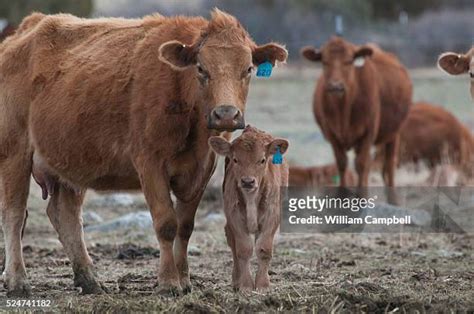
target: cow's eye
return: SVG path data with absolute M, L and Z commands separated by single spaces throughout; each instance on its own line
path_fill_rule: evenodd
M 266 160 L 266 158 L 263 158 L 260 162 L 260 164 L 264 164 Z
M 235 158 L 233 158 L 234 163 L 238 163 L 238 160 Z
M 253 66 L 251 66 L 247 69 L 247 73 L 250 74 L 253 72 Z
M 197 65 L 197 70 L 199 74 L 202 78 L 207 79 L 205 80 L 209 79 L 209 75 L 207 71 L 200 65 Z

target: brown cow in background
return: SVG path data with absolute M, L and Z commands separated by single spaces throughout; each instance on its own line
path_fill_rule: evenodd
M 336 164 L 322 165 L 324 166 L 306 167 L 290 166 L 289 173 L 289 186 L 312 187 L 318 187 L 335 186 L 339 185 L 340 181 L 339 172 Z M 345 183 L 349 186 L 354 186 L 356 183 L 356 177 L 354 172 L 348 167 L 345 172 Z
M 274 138 L 269 134 L 252 127 L 248 126 L 241 135 L 231 143 L 221 137 L 211 137 L 208 142 L 215 152 L 226 157 L 226 164 L 225 177 L 223 185 L 224 203 L 224 209 L 226 217 L 226 225 L 225 230 L 227 241 L 232 251 L 234 260 L 232 278 L 234 289 L 238 290 L 267 289 L 271 283 L 268 272 L 273 253 L 273 240 L 280 223 L 281 197 L 281 187 L 288 187 L 288 165 L 284 158 L 282 164 L 273 164 L 271 160 L 279 148 L 281 155 L 287 151 L 289 144 L 285 139 Z M 250 262 L 254 249 L 255 242 L 255 251 L 258 261 L 258 267 L 254 281 L 251 276 Z
M 82 288 L 82 293 L 100 293 L 102 289 L 94 276 L 92 261 L 85 246 L 81 220 L 81 207 L 86 189 L 109 190 L 129 190 L 142 189 L 149 206 L 160 248 L 160 263 L 158 275 L 160 290 L 176 292 L 191 289 L 187 257 L 188 242 L 194 227 L 194 216 L 204 190 L 215 168 L 216 155 L 208 145 L 209 137 L 244 127 L 243 117 L 251 75 L 255 66 L 266 61 L 275 64 L 286 60 L 287 52 L 282 46 L 272 43 L 258 47 L 236 18 L 216 9 L 209 20 L 199 17 L 166 17 L 155 15 L 139 19 L 102 18 L 98 19 L 82 19 L 69 15 L 51 15 L 33 14 L 25 19 L 16 34 L 6 39 L 0 48 L 0 169 L 2 196 L 2 212 L 6 251 L 5 283 L 8 296 L 28 296 L 30 291 L 22 254 L 21 233 L 24 222 L 32 166 L 40 184 L 51 196 L 46 211 L 71 262 L 74 273 L 74 283 Z M 171 198 L 171 191 L 176 197 L 175 206 Z
M 453 114 L 441 107 L 425 102 L 417 102 L 412 106 L 400 132 L 400 146 L 398 160 L 399 166 L 409 163 L 415 163 L 424 162 L 430 169 L 442 164 L 456 165 L 466 169 L 472 164 L 474 155 L 474 140 L 469 129 L 460 122 Z M 383 153 L 379 150 L 375 158 L 375 163 L 380 163 Z
M 474 101 L 474 47 L 464 54 L 461 54 L 450 52 L 443 53 L 438 60 L 438 66 L 443 70 L 448 73 L 452 75 L 456 75 L 465 74 L 469 73 L 470 77 L 471 85 L 470 89 L 472 98 Z
M 446 110 L 441 107 L 424 102 L 417 102 L 411 109 L 401 131 L 399 161 L 400 164 L 411 162 L 423 161 L 431 168 L 441 163 L 458 164 L 466 164 L 471 162 L 471 157 L 474 152 L 474 143 L 471 133 L 456 117 Z
M 371 160 L 370 151 L 372 145 L 385 145 L 383 176 L 386 186 L 394 187 L 394 174 L 400 126 L 406 117 L 411 104 L 412 92 L 412 84 L 407 71 L 395 56 L 382 50 L 374 45 L 357 46 L 339 37 L 333 37 L 319 50 L 312 47 L 306 47 L 302 49 L 302 54 L 307 60 L 323 63 L 323 74 L 319 79 L 314 93 L 313 108 L 316 120 L 327 140 L 331 143 L 336 159 L 341 179 L 340 186 L 346 186 L 345 173 L 347 166 L 347 151 L 354 148 L 356 153 L 355 168 L 358 174 L 358 187 L 367 187 Z

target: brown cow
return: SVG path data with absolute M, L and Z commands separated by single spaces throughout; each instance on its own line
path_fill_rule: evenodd
M 254 66 L 266 61 L 274 63 L 286 61 L 287 51 L 275 42 L 258 47 L 235 18 L 216 9 L 209 20 L 199 17 L 166 17 L 155 15 L 133 20 L 110 18 L 89 20 L 66 15 L 47 16 L 36 14 L 26 18 L 16 34 L 6 39 L 0 47 L 0 170 L 3 194 L 2 212 L 6 249 L 5 282 L 8 296 L 26 296 L 30 292 L 23 260 L 20 235 L 24 221 L 33 156 L 35 156 L 35 169 L 40 181 L 53 177 L 47 212 L 71 262 L 74 272 L 74 283 L 82 288 L 83 293 L 98 293 L 103 291 L 93 275 L 93 265 L 84 243 L 81 219 L 81 207 L 86 189 L 109 190 L 142 189 L 149 205 L 161 251 L 158 278 L 160 290 L 174 292 L 190 288 L 187 254 L 188 241 L 193 230 L 195 212 L 207 183 L 215 168 L 215 154 L 208 145 L 208 137 L 242 127 L 249 83 Z M 171 198 L 172 191 L 177 199 L 175 207 Z
M 226 157 L 225 179 L 223 184 L 224 208 L 227 222 L 225 228 L 227 241 L 232 251 L 234 264 L 232 278 L 234 289 L 239 290 L 264 289 L 268 288 L 270 283 L 268 272 L 269 265 L 272 257 L 274 236 L 278 228 L 280 220 L 280 187 L 288 185 L 288 166 L 285 160 L 280 164 L 274 164 L 270 161 L 273 154 L 279 149 L 282 155 L 286 152 L 289 145 L 285 139 L 275 139 L 270 135 L 255 128 L 247 126 L 243 133 L 231 143 L 221 137 L 210 137 L 209 144 L 216 153 Z M 255 250 L 258 260 L 258 267 L 254 284 L 251 276 L 250 265 L 250 259 L 253 254 L 253 241 L 256 245 Z M 251 239 L 253 233 L 256 240 Z
M 470 89 L 472 98 L 474 101 L 474 46 L 465 54 L 461 54 L 450 52 L 448 52 L 441 54 L 438 60 L 438 66 L 443 70 L 448 73 L 452 75 L 456 75 L 465 74 L 469 73 L 471 82 L 471 87 Z
M 339 173 L 338 169 L 336 164 L 329 164 L 327 165 L 311 167 L 303 167 L 291 166 L 289 169 L 289 186 L 299 186 L 318 187 L 333 186 L 338 185 L 340 180 Z M 356 184 L 356 178 L 355 174 L 351 169 L 347 169 L 345 173 L 345 181 L 348 186 L 352 186 Z
M 302 54 L 306 59 L 323 64 L 323 75 L 319 78 L 314 94 L 313 108 L 316 120 L 320 127 L 325 137 L 331 144 L 336 158 L 341 180 L 339 185 L 346 186 L 345 173 L 347 166 L 347 151 L 354 148 L 356 153 L 355 167 L 358 174 L 358 187 L 364 187 L 368 186 L 368 176 L 371 162 L 370 153 L 371 146 L 375 144 L 384 144 L 386 153 L 382 172 L 386 186 L 394 187 L 394 174 L 399 130 L 411 104 L 412 90 L 412 85 L 406 70 L 394 55 L 383 51 L 374 45 L 357 46 L 338 37 L 333 37 L 319 50 L 312 47 L 306 47 L 302 49 Z
M 443 163 L 466 165 L 471 162 L 474 151 L 474 143 L 471 133 L 456 117 L 446 110 L 441 107 L 424 102 L 418 102 L 411 108 L 407 118 L 401 130 L 399 160 L 400 164 L 423 161 L 431 168 Z

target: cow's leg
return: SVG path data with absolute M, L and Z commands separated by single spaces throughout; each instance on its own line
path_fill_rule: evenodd
M 76 191 L 62 184 L 57 184 L 55 190 L 49 201 L 47 208 L 47 213 L 51 222 L 58 234 L 65 251 L 72 264 L 74 275 L 74 282 L 75 286 L 81 287 L 83 294 L 93 294 L 102 293 L 103 290 L 95 278 L 93 271 L 93 263 L 88 253 L 84 240 L 84 236 L 82 222 L 82 204 L 84 199 L 85 191 Z
M 368 178 L 370 167 L 370 150 L 372 143 L 372 137 L 367 136 L 367 137 L 363 139 L 361 143 L 356 147 L 356 152 L 355 167 L 358 174 L 358 187 L 368 187 Z
M 177 294 L 181 292 L 181 287 L 177 268 L 175 262 L 173 252 L 173 244 L 177 234 L 178 224 L 177 216 L 174 209 L 170 193 L 169 179 L 166 173 L 165 165 L 161 162 L 154 159 L 148 162 L 138 158 L 136 161 L 136 167 L 140 177 L 142 189 L 150 209 L 154 227 L 160 247 L 160 261 L 158 274 L 159 290 L 160 293 L 166 293 Z
M 385 150 L 384 163 L 382 173 L 387 192 L 388 202 L 392 204 L 398 204 L 398 196 L 394 188 L 395 186 L 395 172 L 397 161 L 399 142 L 399 136 L 397 135 L 393 141 L 389 142 L 385 145 Z
M 195 214 L 202 196 L 202 193 L 198 193 L 200 194 L 193 200 L 189 202 L 184 202 L 178 199 L 176 205 L 176 209 L 178 224 L 177 236 L 174 242 L 173 250 L 175 261 L 179 276 L 181 286 L 184 292 L 190 292 L 191 288 L 189 268 L 187 256 L 188 243 L 194 228 L 194 224 Z
M 332 145 L 336 161 L 340 179 L 340 187 L 346 187 L 347 183 L 346 182 L 346 178 L 345 174 L 347 167 L 347 160 L 348 162 L 346 151 L 342 148 L 337 145 Z
M 256 244 L 256 253 L 258 261 L 258 266 L 256 275 L 255 284 L 256 289 L 260 290 L 264 290 L 270 287 L 270 279 L 268 273 L 270 263 L 272 258 L 273 246 L 273 241 L 276 230 L 275 231 L 262 233 L 257 239 Z
M 2 213 L 3 229 L 5 244 L 5 257 L 4 284 L 7 289 L 7 297 L 28 297 L 31 293 L 30 285 L 27 282 L 25 266 L 23 258 L 21 241 L 26 215 L 26 207 L 30 180 L 32 157 L 28 149 L 23 149 L 28 145 L 20 145 L 14 149 L 19 152 L 18 154 L 9 156 L 1 161 L 0 168 L 2 195 Z

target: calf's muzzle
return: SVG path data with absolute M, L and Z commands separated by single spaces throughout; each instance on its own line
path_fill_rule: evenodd
M 220 105 L 212 110 L 208 118 L 208 129 L 227 130 L 232 131 L 238 129 L 245 129 L 245 123 L 243 115 L 241 111 L 236 107 L 232 105 Z

